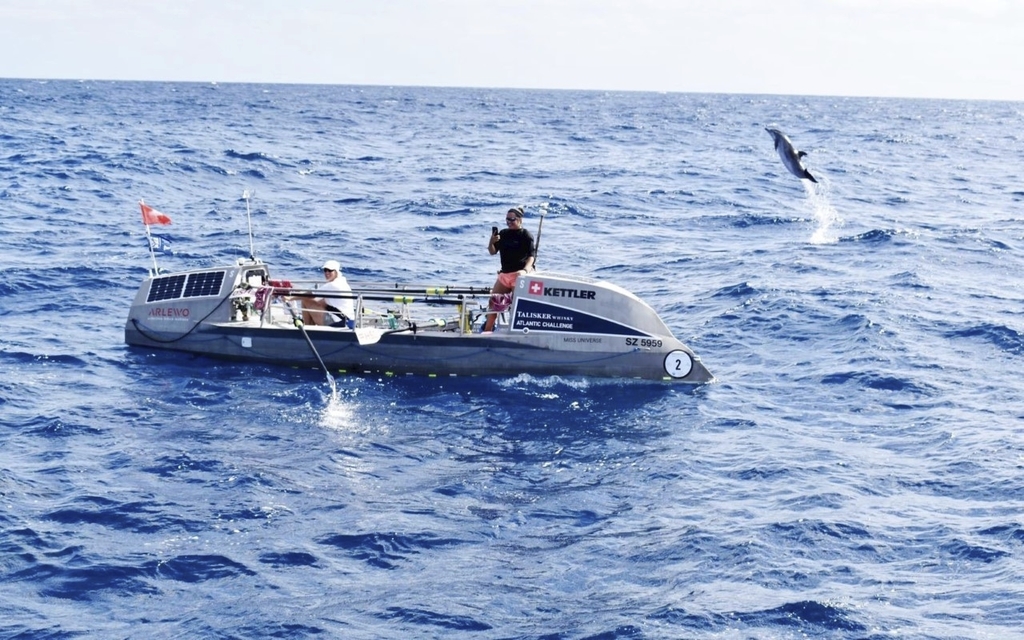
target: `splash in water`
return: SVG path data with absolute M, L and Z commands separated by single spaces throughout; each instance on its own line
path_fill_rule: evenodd
M 811 244 L 830 244 L 838 241 L 838 236 L 833 227 L 841 226 L 843 221 L 836 210 L 832 205 L 826 182 L 820 181 L 817 185 L 805 180 L 800 181 L 804 186 L 816 225 L 810 240 Z
M 355 404 L 347 399 L 340 397 L 334 379 L 330 377 L 331 383 L 331 392 L 323 409 L 320 416 L 320 424 L 326 428 L 348 431 L 353 429 L 355 425 Z

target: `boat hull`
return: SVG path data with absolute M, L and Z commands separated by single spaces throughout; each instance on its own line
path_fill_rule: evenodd
M 440 376 L 500 376 L 522 374 L 639 378 L 699 384 L 711 381 L 713 377 L 697 356 L 676 339 L 658 340 L 659 345 L 624 344 L 619 348 L 611 348 L 611 338 L 600 336 L 550 336 L 503 333 L 461 335 L 454 333 L 399 333 L 383 336 L 375 344 L 361 344 L 353 331 L 316 327 L 301 329 L 290 327 L 262 327 L 256 322 L 202 325 L 186 337 L 169 342 L 179 336 L 173 333 L 162 334 L 141 326 L 126 327 L 125 340 L 131 345 L 180 351 L 222 358 L 283 365 L 318 367 L 321 361 L 334 373 L 356 372 Z M 556 349 L 552 337 L 573 348 Z
M 174 350 L 215 357 L 292 366 L 325 366 L 335 372 L 478 376 L 527 374 L 635 378 L 697 384 L 709 382 L 713 377 L 694 352 L 674 337 L 655 312 L 632 293 L 607 282 L 548 273 L 519 277 L 504 319 L 493 333 L 474 332 L 473 327 L 481 323 L 490 297 L 487 288 L 419 287 L 413 296 L 409 285 L 373 285 L 353 293 L 359 312 L 351 327 L 303 326 L 296 316 L 302 297 L 328 294 L 270 280 L 268 267 L 260 261 L 242 261 L 235 265 L 171 274 L 153 274 L 140 285 L 125 325 L 125 342 L 133 346 Z M 424 319 L 419 313 L 448 313 L 448 317 Z

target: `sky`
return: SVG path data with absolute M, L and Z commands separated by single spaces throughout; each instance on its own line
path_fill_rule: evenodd
M 1024 0 L 0 0 L 0 78 L 347 84 L 761 94 L 1024 100 Z

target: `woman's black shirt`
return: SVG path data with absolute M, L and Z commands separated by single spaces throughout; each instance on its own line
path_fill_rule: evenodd
M 496 246 L 500 253 L 501 273 L 510 273 L 525 269 L 528 257 L 535 256 L 534 239 L 528 230 L 522 228 L 518 229 L 505 229 L 500 231 Z

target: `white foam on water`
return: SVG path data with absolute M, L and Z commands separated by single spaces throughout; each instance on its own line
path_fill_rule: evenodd
M 335 386 L 320 414 L 320 422 L 321 426 L 331 429 L 345 431 L 351 431 L 358 427 L 356 416 L 356 404 L 348 399 L 340 397 Z
M 817 225 L 809 241 L 813 244 L 832 244 L 838 242 L 839 236 L 834 228 L 842 226 L 843 221 L 831 203 L 830 192 L 827 183 L 820 181 L 816 184 L 806 180 L 800 180 L 807 194 L 812 216 Z

